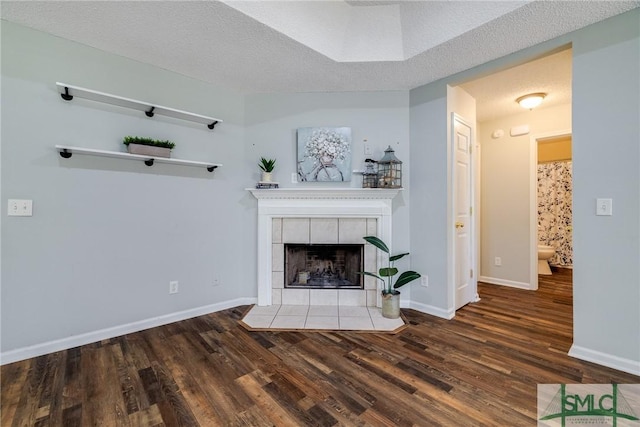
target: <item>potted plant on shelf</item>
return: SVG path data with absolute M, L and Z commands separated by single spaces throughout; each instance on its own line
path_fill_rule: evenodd
M 272 182 L 272 172 L 274 169 L 276 161 L 275 159 L 267 159 L 262 157 L 260 161 L 259 166 L 262 171 L 262 175 L 261 182 Z
M 175 143 L 167 140 L 156 140 L 149 138 L 142 137 L 126 136 L 123 141 L 123 144 L 127 146 L 128 153 L 156 157 L 161 157 L 170 158 L 171 150 L 175 147 Z
M 388 247 L 382 240 L 374 236 L 367 236 L 363 239 L 388 255 L 388 259 L 387 266 L 379 269 L 378 274 L 367 272 L 363 272 L 363 274 L 374 277 L 382 281 L 385 286 L 382 291 L 382 313 L 383 317 L 396 319 L 400 316 L 400 305 L 399 307 L 400 292 L 395 290 L 422 276 L 414 271 L 406 271 L 401 274 L 393 284 L 393 277 L 398 274 L 398 270 L 393 264 L 398 260 L 409 254 L 408 252 L 395 255 L 391 255 Z

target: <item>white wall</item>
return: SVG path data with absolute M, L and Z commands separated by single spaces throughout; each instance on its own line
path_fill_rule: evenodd
M 96 339 L 95 332 L 152 319 L 223 302 L 255 296 L 255 257 L 245 255 L 255 239 L 255 210 L 242 204 L 249 171 L 245 164 L 243 118 L 244 101 L 241 95 L 173 73 L 2 21 L 2 213 L 6 212 L 8 198 L 33 199 L 33 217 L 4 217 L 2 223 L 2 265 L 1 316 L 2 353 L 90 334 L 86 339 Z M 158 164 L 150 168 L 139 162 L 74 155 L 70 160 L 62 159 L 53 148 L 56 143 L 119 151 L 125 134 L 176 140 L 175 158 L 215 161 L 225 165 L 213 174 L 201 169 Z M 157 117 L 150 119 L 140 113 L 79 99 L 67 103 L 56 93 L 56 80 L 89 88 L 225 119 L 214 131 L 185 122 Z M 170 280 L 179 280 L 181 292 L 169 296 L 168 288 Z M 211 287 L 217 277 L 221 286 Z
M 413 288 L 412 305 L 428 307 L 433 312 L 447 313 L 446 282 L 447 213 L 446 171 L 447 157 L 446 142 L 447 84 L 453 85 L 530 60 L 573 42 L 573 100 L 572 104 L 574 163 L 574 342 L 571 355 L 640 374 L 640 180 L 638 164 L 640 158 L 639 100 L 640 52 L 640 8 L 624 14 L 411 91 L 411 153 L 413 190 L 410 195 L 412 235 L 411 246 L 413 268 L 430 276 L 430 288 Z M 614 201 L 614 217 L 595 217 L 595 201 L 596 197 L 612 197 Z
M 530 285 L 530 184 L 530 140 L 532 136 L 554 131 L 563 131 L 571 129 L 571 104 L 536 109 L 480 123 L 478 129 L 479 140 L 482 152 L 481 161 L 481 280 L 492 283 L 509 284 L 526 288 Z M 529 125 L 530 134 L 514 137 L 510 137 L 510 128 L 521 125 Z M 498 139 L 491 138 L 492 133 L 499 129 L 504 130 L 504 136 Z M 501 257 L 502 266 L 495 266 L 494 261 L 495 257 Z

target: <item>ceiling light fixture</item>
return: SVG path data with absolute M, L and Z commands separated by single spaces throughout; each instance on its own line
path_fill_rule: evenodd
M 523 108 L 531 110 L 541 104 L 543 100 L 547 94 L 545 93 L 532 93 L 520 97 L 515 100 Z

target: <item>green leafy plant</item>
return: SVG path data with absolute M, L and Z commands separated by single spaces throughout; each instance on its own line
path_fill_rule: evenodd
M 258 165 L 262 171 L 269 173 L 273 171 L 275 166 L 276 160 L 274 159 L 267 159 L 263 157 L 262 157 L 259 164 Z
M 172 149 L 175 147 L 175 143 L 168 140 L 155 140 L 151 138 L 142 137 L 126 136 L 123 141 L 123 145 L 135 144 L 153 146 Z
M 374 277 L 386 284 L 386 288 L 381 292 L 384 294 L 394 294 L 398 292 L 395 290 L 415 280 L 422 276 L 414 271 L 406 271 L 400 274 L 397 280 L 393 284 L 393 277 L 398 273 L 398 269 L 394 266 L 394 262 L 409 254 L 408 252 L 395 255 L 391 255 L 388 247 L 382 240 L 374 236 L 367 236 L 363 239 L 388 255 L 388 265 L 379 269 L 378 274 L 367 272 L 362 272 L 362 274 Z

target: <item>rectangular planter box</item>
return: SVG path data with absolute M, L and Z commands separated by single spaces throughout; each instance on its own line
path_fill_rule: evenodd
M 130 154 L 145 155 L 149 156 L 156 157 L 170 158 L 171 154 L 171 149 L 163 147 L 159 147 L 146 145 L 136 144 L 131 143 L 127 146 L 128 148 L 128 153 Z

